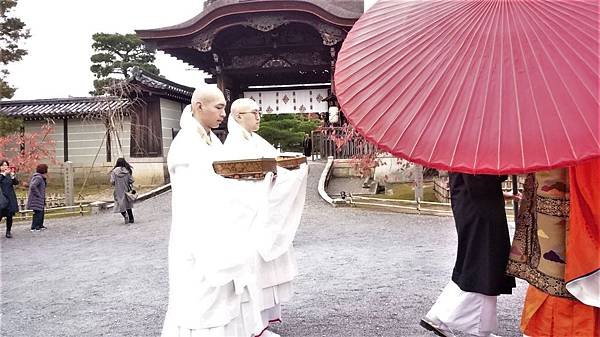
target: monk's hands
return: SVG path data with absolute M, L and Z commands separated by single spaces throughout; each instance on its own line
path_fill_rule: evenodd
M 521 201 L 522 199 L 522 194 L 523 193 L 519 192 L 516 194 L 514 194 L 510 192 L 503 192 L 504 199 L 507 200 L 512 200 Z
M 267 172 L 265 176 L 264 180 L 273 183 L 276 181 L 277 174 L 274 172 Z

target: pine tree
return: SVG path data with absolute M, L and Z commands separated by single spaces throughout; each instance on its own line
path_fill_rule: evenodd
M 159 69 L 151 63 L 155 60 L 155 52 L 145 46 L 141 40 L 134 34 L 119 34 L 97 33 L 92 36 L 93 42 L 92 47 L 95 53 L 90 57 L 93 64 L 90 69 L 95 75 L 94 86 L 95 90 L 89 93 L 93 95 L 101 95 L 105 93 L 107 88 L 116 82 L 129 78 L 129 69 L 136 66 L 153 74 L 159 74 Z
M 19 47 L 19 43 L 30 36 L 29 30 L 25 28 L 25 24 L 21 19 L 10 16 L 10 12 L 17 4 L 17 0 L 0 0 L 0 62 L 5 66 L 12 62 L 20 61 L 23 56 L 27 54 L 27 51 Z M 17 119 L 0 116 L 0 136 L 12 133 L 18 131 L 22 124 L 21 120 Z M 0 100 L 8 98 L 12 98 L 16 89 L 10 86 L 6 79 L 9 74 L 8 70 L 2 69 L 0 72 Z

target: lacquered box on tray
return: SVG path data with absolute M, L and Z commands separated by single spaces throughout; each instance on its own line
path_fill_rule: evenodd
M 243 179 L 263 179 L 268 172 L 277 173 L 277 161 L 273 158 L 261 158 L 259 159 L 233 160 L 221 161 L 213 161 L 213 167 L 216 173 L 226 178 Z
M 277 165 L 278 166 L 291 170 L 297 169 L 301 166 L 300 165 L 307 162 L 307 158 L 304 156 L 296 156 L 292 157 L 284 156 L 276 157 Z

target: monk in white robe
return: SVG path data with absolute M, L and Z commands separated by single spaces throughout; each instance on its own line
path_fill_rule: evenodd
M 255 283 L 257 274 L 253 270 L 257 256 L 256 249 L 248 243 L 249 230 L 258 213 L 260 198 L 253 197 L 258 185 L 270 186 L 272 177 L 268 176 L 264 181 L 254 182 L 226 179 L 216 174 L 212 166 L 213 161 L 221 159 L 224 146 L 211 130 L 219 125 L 225 117 L 225 100 L 221 91 L 215 87 L 205 87 L 194 91 L 191 104 L 184 111 L 181 118 L 181 130 L 171 144 L 167 162 L 172 186 L 172 220 L 169 247 L 169 302 L 162 333 L 162 337 L 249 337 L 262 327 L 260 312 L 261 293 Z
M 268 193 L 267 204 L 262 210 L 258 220 L 253 225 L 252 240 L 260 254 L 257 271 L 258 275 L 257 282 L 263 293 L 262 312 L 262 317 L 264 328 L 261 337 L 279 336 L 267 329 L 269 324 L 281 320 L 281 303 L 289 301 L 292 296 L 292 281 L 297 274 L 297 267 L 293 252 L 292 242 L 299 224 L 305 200 L 308 167 L 304 163 L 298 170 L 289 170 L 277 167 L 277 177 Z M 228 134 L 225 144 L 227 155 L 239 159 L 264 158 L 275 158 L 280 154 L 275 148 L 254 131 L 259 130 L 260 120 L 259 108 L 255 101 L 247 98 L 242 98 L 233 102 L 228 120 Z

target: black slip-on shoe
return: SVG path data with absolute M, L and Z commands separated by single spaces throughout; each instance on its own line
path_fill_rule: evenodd
M 420 326 L 434 333 L 438 336 L 445 337 L 457 337 L 449 330 L 441 328 L 443 327 L 438 326 L 432 322 L 431 322 L 425 318 L 422 318 L 420 322 Z

